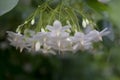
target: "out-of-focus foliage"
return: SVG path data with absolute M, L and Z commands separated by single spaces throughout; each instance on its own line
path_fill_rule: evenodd
M 69 52 L 68 51 L 66 55 L 49 55 L 45 54 L 45 55 L 41 54 L 29 53 L 25 51 L 21 53 L 13 47 L 10 46 L 8 41 L 6 39 L 6 31 L 11 30 L 11 31 L 15 31 L 18 25 L 22 23 L 37 7 L 37 6 L 42 4 L 47 0 L 20 0 L 18 4 L 14 9 L 2 16 L 0 16 L 0 80 L 120 80 L 120 31 L 119 33 L 120 27 L 120 20 L 119 13 L 120 1 L 118 0 L 112 0 L 106 3 L 99 2 L 98 0 L 65 0 L 68 1 L 72 1 L 70 2 L 74 4 L 72 6 L 76 7 L 76 8 L 80 7 L 86 12 L 86 16 L 91 17 L 97 24 L 97 25 L 96 29 L 101 30 L 106 27 L 111 31 L 110 35 L 103 37 L 103 42 L 94 45 L 94 46 L 99 49 L 94 49 L 94 51 L 90 52 L 83 51 L 83 52 L 78 51 L 75 55 Z M 50 5 L 54 8 L 57 3 L 58 5 L 59 1 L 60 0 L 53 0 L 54 2 Z M 76 3 L 80 3 L 80 6 L 76 5 Z M 8 0 L 11 1 L 13 0 Z
M 14 8 L 18 2 L 20 0 L 0 0 L 0 15 L 2 15 L 7 12 Z
M 119 30 L 120 28 L 120 23 L 119 25 L 120 22 L 119 20 L 120 18 L 119 16 L 120 14 L 119 6 L 120 8 L 119 4 L 120 6 L 120 1 L 118 0 L 112 0 L 109 4 L 109 14 L 111 19 L 116 26 L 118 26 Z

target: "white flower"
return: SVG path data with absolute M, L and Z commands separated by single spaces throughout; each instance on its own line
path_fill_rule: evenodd
M 43 48 L 47 47 L 48 46 L 44 44 L 46 44 L 47 34 L 46 32 L 39 32 L 34 35 L 31 35 L 33 36 L 26 39 L 27 41 L 26 40 L 27 49 L 30 51 L 35 51 L 36 52 L 41 50 L 41 46 L 43 46 Z
M 24 41 L 24 36 L 20 34 L 15 33 L 13 32 L 7 31 L 8 35 L 8 40 L 10 41 L 10 45 L 11 45 L 17 48 L 20 48 L 20 51 L 22 51 L 24 47 L 25 48 L 26 47 L 25 40 Z
M 102 41 L 102 36 L 108 35 L 109 34 L 109 30 L 108 32 L 106 27 L 105 29 L 99 32 L 100 31 L 94 30 L 90 31 L 87 35 L 86 33 L 86 39 L 90 40 L 91 42 L 95 42 Z
M 85 34 L 81 32 L 76 32 L 73 38 L 72 37 L 73 47 L 73 51 L 75 52 L 79 50 L 83 50 L 90 49 L 92 47 L 91 42 L 90 42 L 86 39 L 85 38 Z
M 69 37 L 69 33 L 68 33 L 64 31 L 69 30 L 70 26 L 63 26 L 62 28 L 62 23 L 61 25 L 60 21 L 56 20 L 53 24 L 53 26 L 47 25 L 47 29 L 51 32 L 48 32 L 49 38 L 48 44 L 54 49 L 58 50 L 62 50 L 60 51 L 67 49 L 68 47 L 69 45 L 70 47 L 70 42 L 66 39 Z

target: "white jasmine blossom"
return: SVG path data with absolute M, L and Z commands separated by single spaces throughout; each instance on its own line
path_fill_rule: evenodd
M 39 32 L 37 33 L 33 35 L 31 35 L 33 36 L 28 38 L 26 43 L 27 45 L 27 49 L 29 49 L 29 51 L 37 51 L 37 52 L 41 50 L 41 46 L 44 46 L 44 48 L 46 43 L 45 40 L 47 37 L 46 33 L 47 34 L 46 32 Z M 38 49 L 39 49 L 39 50 L 38 51 Z
M 91 46 L 91 42 L 90 42 L 86 39 L 85 38 L 85 34 L 81 32 L 76 32 L 73 38 L 72 39 L 74 44 L 73 49 L 74 50 L 76 51 L 81 50 L 90 49 L 92 45 Z
M 93 47 L 92 44 L 93 42 L 97 42 L 102 40 L 102 36 L 104 36 L 110 33 L 108 32 L 110 31 L 106 31 L 109 29 L 106 28 L 101 31 L 93 30 L 89 31 L 86 35 L 85 33 L 76 31 L 73 36 L 69 34 L 71 33 L 67 31 L 70 30 L 71 25 L 62 26 L 61 22 L 57 20 L 55 20 L 53 24 L 53 26 L 49 25 L 46 26 L 46 29 L 41 28 L 41 32 L 37 32 L 37 33 L 34 31 L 26 29 L 23 35 L 21 34 L 16 33 L 8 31 L 7 30 L 8 36 L 8 40 L 9 40 L 11 45 L 17 48 L 20 48 L 21 52 L 23 49 L 27 49 L 30 53 L 31 51 L 34 52 L 41 52 L 47 54 L 45 53 L 57 54 L 54 52 L 59 51 L 59 52 L 62 51 L 70 51 L 75 52 L 79 50 L 88 50 L 92 48 Z M 83 25 L 84 27 L 89 23 L 86 19 L 84 23 L 83 21 Z M 48 32 L 47 32 L 44 30 L 48 30 Z
M 70 33 L 64 32 L 70 28 L 70 26 L 66 26 L 62 27 L 62 25 L 60 21 L 56 20 L 53 24 L 53 26 L 48 25 L 47 28 L 50 32 L 49 33 L 49 37 L 50 41 L 49 39 L 48 43 L 52 48 L 57 50 L 61 50 L 61 51 L 66 49 L 69 44 L 70 46 L 69 41 L 67 41 L 68 36 L 69 38 L 69 34 Z
M 11 45 L 17 48 L 20 48 L 20 51 L 22 51 L 24 47 L 25 48 L 26 47 L 24 39 L 24 36 L 20 34 L 15 33 L 13 32 L 7 31 L 8 35 L 8 40 L 10 41 L 10 45 Z
M 108 32 L 106 27 L 105 29 L 99 32 L 100 31 L 94 30 L 90 31 L 87 35 L 86 33 L 86 39 L 90 40 L 91 42 L 95 42 L 102 41 L 102 36 L 104 36 L 108 34 L 109 34 L 109 30 Z

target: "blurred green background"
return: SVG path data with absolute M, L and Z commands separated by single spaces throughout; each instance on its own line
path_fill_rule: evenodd
M 96 46 L 96 49 L 92 52 L 86 52 L 88 51 L 80 52 L 80 51 L 75 54 L 69 53 L 70 52 L 66 53 L 69 55 L 51 55 L 35 54 L 29 53 L 25 51 L 21 53 L 13 47 L 9 45 L 9 43 L 7 40 L 7 36 L 6 31 L 15 31 L 18 25 L 19 25 L 24 22 L 27 17 L 37 8 L 37 6 L 42 4 L 47 0 L 19 0 L 18 4 L 11 10 L 4 14 L 0 16 L 0 80 L 120 80 L 120 30 L 120 15 L 119 17 L 120 11 L 120 0 L 71 0 L 67 0 L 75 4 L 81 3 L 80 4 L 85 12 L 90 14 L 88 16 L 92 17 L 95 22 L 97 23 L 99 29 L 102 29 L 106 27 L 111 31 L 111 32 L 112 33 L 105 37 L 103 37 L 103 42 L 97 43 L 102 46 Z M 53 4 L 53 6 L 59 2 L 59 0 L 53 0 L 52 6 Z M 9 3 L 8 5 L 4 5 L 9 7 Z M 4 1 L 6 0 L 2 0 L 0 1 Z

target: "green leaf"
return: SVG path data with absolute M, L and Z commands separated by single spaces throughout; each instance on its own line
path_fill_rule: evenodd
M 0 16 L 8 12 L 14 8 L 17 4 L 19 0 L 0 0 Z
M 106 11 L 108 7 L 106 7 L 108 6 L 104 4 L 97 1 L 98 0 L 94 0 L 90 1 L 92 0 L 88 0 L 86 1 L 89 6 L 93 9 L 98 12 Z

